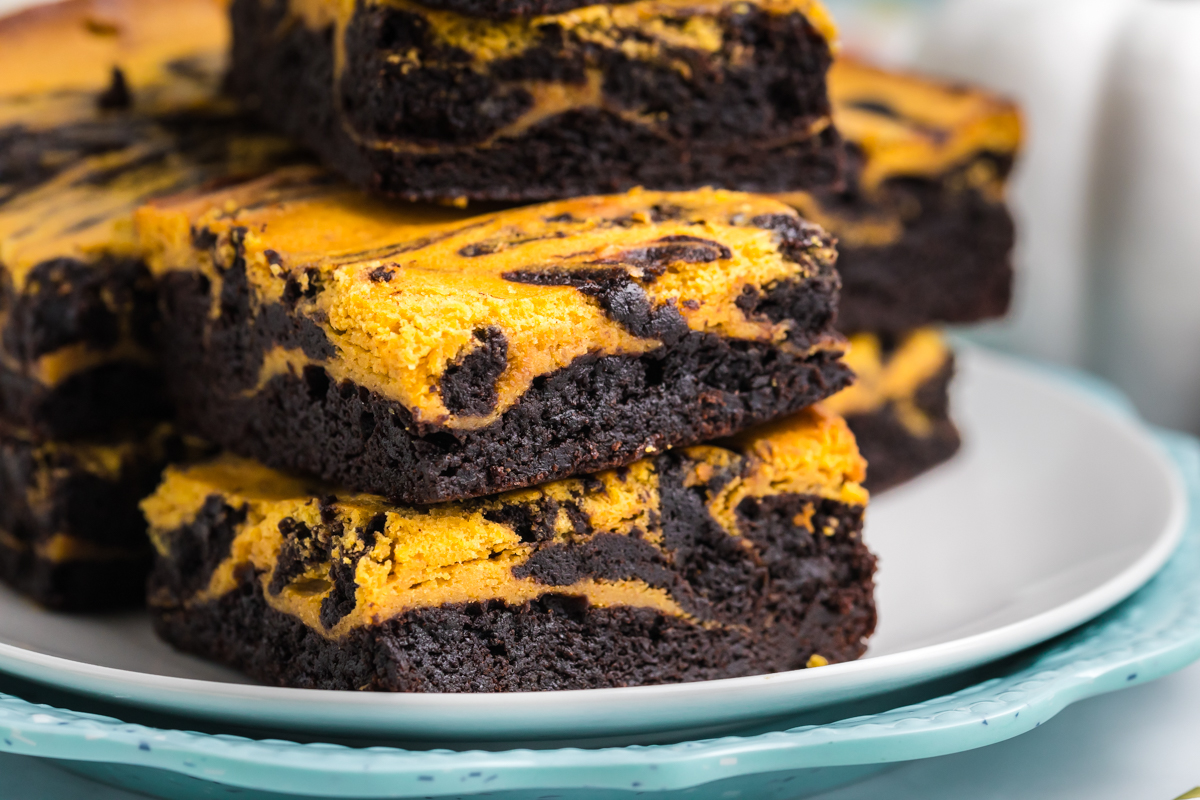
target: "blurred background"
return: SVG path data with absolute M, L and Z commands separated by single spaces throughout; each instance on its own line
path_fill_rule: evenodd
M 1017 280 L 1013 309 L 1007 320 L 971 329 L 969 337 L 1018 353 L 1091 370 L 1117 383 L 1155 423 L 1200 433 L 1200 3 L 1196 0 L 827 0 L 841 28 L 845 50 L 885 64 L 980 83 L 1019 101 L 1024 111 L 1027 140 L 1008 198 L 1018 223 Z

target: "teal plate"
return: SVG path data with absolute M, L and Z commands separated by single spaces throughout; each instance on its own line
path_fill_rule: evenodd
M 932 699 L 859 716 L 845 706 L 825 712 L 831 720 L 758 734 L 676 744 L 614 748 L 452 752 L 369 748 L 204 734 L 126 723 L 110 717 L 33 704 L 12 695 L 0 695 L 0 751 L 56 760 L 69 769 L 112 784 L 158 796 L 183 798 L 238 797 L 435 798 L 470 797 L 611 800 L 648 795 L 659 798 L 784 798 L 800 796 L 850 781 L 893 763 L 963 751 L 1005 740 L 1034 728 L 1073 702 L 1161 677 L 1200 658 L 1200 444 L 1189 437 L 1164 432 L 1156 434 L 1186 481 L 1191 512 L 1179 548 L 1161 572 L 1129 599 L 1089 623 L 1050 642 L 988 667 L 990 678 L 936 697 L 937 685 L 919 689 Z M 1121 403 L 1106 387 L 1091 384 L 1092 393 Z M 977 672 L 959 682 L 979 679 Z
M 766 732 L 886 710 L 963 688 L 968 682 L 881 700 L 877 695 L 897 692 L 988 665 L 1068 632 L 1128 599 L 1165 565 L 1181 539 L 1189 508 L 1184 481 L 1150 430 L 1137 417 L 1012 359 L 960 347 L 953 401 L 966 444 L 952 462 L 871 503 L 864 538 L 881 559 L 875 592 L 881 617 L 865 658 L 824 667 L 688 683 L 566 691 L 491 693 L 380 693 L 283 688 L 249 683 L 239 674 L 172 650 L 155 637 L 147 612 L 114 617 L 61 615 L 43 611 L 0 590 L 0 690 L 34 701 L 160 727 L 287 739 L 427 750 L 600 748 L 674 743 Z M 43 691 L 4 685 L 14 678 L 39 683 Z M 53 698 L 46 690 L 75 693 L 74 699 Z

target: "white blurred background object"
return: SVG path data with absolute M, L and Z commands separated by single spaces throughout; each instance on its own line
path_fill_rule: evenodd
M 837 23 L 844 51 L 873 61 L 884 67 L 905 67 L 913 62 L 932 17 L 939 8 L 941 0 L 824 0 Z
M 1092 189 L 1091 262 L 1095 271 L 1088 366 L 1122 386 L 1151 420 L 1171 427 L 1200 431 L 1200 1 L 1154 0 L 1142 3 L 1126 21 L 1109 66 L 1106 95 L 1100 112 Z
M 1022 103 L 1028 140 L 1011 185 L 1010 202 L 1018 224 L 1017 273 L 1013 310 L 1007 320 L 973 329 L 972 337 L 1023 354 L 1091 369 L 1117 382 L 1152 422 L 1200 433 L 1200 1 L 1184 0 L 910 0 L 907 13 L 882 0 L 832 0 L 850 49 L 874 51 L 878 60 L 988 86 Z

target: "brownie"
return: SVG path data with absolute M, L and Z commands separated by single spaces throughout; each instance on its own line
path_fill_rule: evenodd
M 169 4 L 126 0 L 110 3 L 70 2 L 32 10 L 0 21 L 0 418 L 38 438 L 56 440 L 102 433 L 114 424 L 161 418 L 168 412 L 153 351 L 157 311 L 153 282 L 132 238 L 132 211 L 150 197 L 238 175 L 253 175 L 285 160 L 291 147 L 238 115 L 232 105 L 215 97 L 227 34 L 218 2 L 197 0 Z
M 225 67 L 229 35 L 225 0 L 65 0 L 32 7 L 0 18 L 0 144 L 54 129 L 72 130 L 72 136 L 60 138 L 58 151 L 48 158 L 0 155 L 0 186 L 6 185 L 14 174 L 71 164 L 70 152 L 78 148 L 90 154 L 120 146 L 121 113 L 134 110 L 146 115 L 175 113 L 210 104 Z M 115 132 L 106 126 L 116 121 Z
M 858 658 L 875 626 L 872 556 L 860 537 L 867 494 L 860 484 L 864 466 L 844 421 L 822 411 L 808 410 L 719 444 L 672 450 L 618 469 L 482 499 L 424 507 L 398 506 L 378 496 L 339 491 L 229 455 L 188 469 L 170 468 L 157 493 L 143 502 L 158 555 L 150 584 L 150 602 L 158 633 L 177 648 L 232 666 L 263 682 L 303 688 L 428 692 L 481 692 L 577 689 L 682 682 L 777 672 Z
M 832 330 L 838 284 L 830 239 L 780 202 L 722 190 L 587 197 L 479 215 L 447 208 L 374 202 L 313 168 L 292 168 L 241 186 L 154 202 L 138 212 L 138 226 L 161 290 L 163 364 L 180 419 L 188 429 L 244 456 L 408 503 L 429 503 L 488 494 L 630 463 L 648 453 L 719 437 L 809 405 L 848 385 L 851 372 L 839 361 L 844 341 Z
M 960 447 L 959 432 L 950 417 L 948 388 L 954 372 L 954 356 L 941 334 L 932 328 L 918 330 L 899 338 L 869 334 L 858 334 L 851 337 L 846 361 L 858 376 L 854 385 L 823 403 L 829 411 L 843 415 L 857 439 L 859 448 L 869 465 L 865 484 L 870 491 L 879 492 L 905 482 L 951 458 Z
M 229 31 L 221 0 L 67 0 L 38 6 L 0 18 L 0 205 L 19 193 L 35 189 L 86 160 L 145 144 L 156 135 L 154 119 L 214 109 L 225 65 Z M 231 101 L 220 100 L 226 111 L 232 111 Z
M 180 436 L 169 424 L 162 423 L 145 432 L 127 433 L 93 441 L 36 443 L 11 430 L 0 435 L 0 580 L 47 607 L 64 610 L 99 610 L 142 604 L 152 554 L 138 502 L 153 491 L 166 464 L 204 454 L 204 446 Z
M 837 237 L 842 288 L 838 327 L 849 334 L 867 330 L 896 336 L 931 323 L 967 323 L 1003 315 L 1008 310 L 1012 284 L 1013 222 L 1004 202 L 1005 184 L 1021 141 L 1021 121 L 1015 105 L 976 88 L 946 84 L 915 75 L 882 71 L 847 58 L 839 58 L 829 72 L 829 91 L 836 123 L 845 140 L 849 178 L 843 190 L 796 192 L 779 196 Z
M 834 28 L 822 6 L 812 0 L 700 0 L 688 3 L 654 0 L 576 8 L 576 0 L 508 3 L 503 0 L 449 0 L 424 4 L 406 0 L 234 0 L 231 90 L 265 120 L 313 149 L 329 167 L 366 190 L 408 200 L 540 201 L 645 187 L 664 191 L 711 185 L 755 192 L 838 186 L 844 153 L 832 124 L 825 83 Z

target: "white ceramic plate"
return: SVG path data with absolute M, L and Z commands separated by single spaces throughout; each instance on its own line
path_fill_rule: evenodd
M 124 704 L 232 725 L 291 730 L 313 735 L 433 742 L 544 742 L 693 738 L 760 725 L 804 711 L 909 686 L 1005 656 L 1070 629 L 1123 600 L 1158 570 L 1178 543 L 1187 510 L 1182 480 L 1145 427 L 1068 383 L 1021 363 L 972 349 L 961 353 L 954 403 L 966 444 L 958 457 L 933 473 L 879 498 L 870 509 L 865 539 L 882 559 L 878 582 L 879 628 L 868 655 L 856 662 L 788 673 L 679 685 L 581 691 L 486 695 L 404 695 L 284 689 L 251 685 L 229 671 L 173 652 L 154 638 L 144 614 L 88 619 L 51 615 L 6 594 L 0 595 L 0 670 Z

